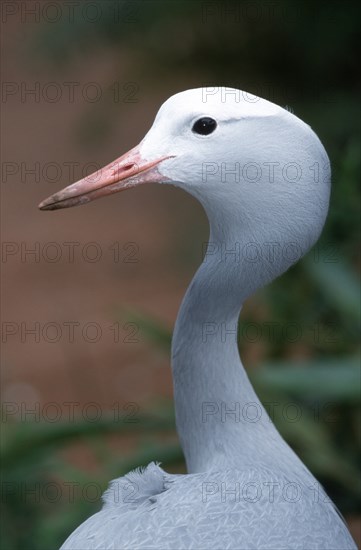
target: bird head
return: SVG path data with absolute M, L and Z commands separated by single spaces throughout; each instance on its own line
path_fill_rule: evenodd
M 102 169 L 54 194 L 39 205 L 41 210 L 52 210 L 83 204 L 98 198 L 142 184 L 152 183 L 171 184 L 183 189 L 197 198 L 205 208 L 214 232 L 219 232 L 218 239 L 237 239 L 241 234 L 258 241 L 268 239 L 279 243 L 294 242 L 300 246 L 301 256 L 318 239 L 327 214 L 330 189 L 330 168 L 327 155 L 320 141 L 310 127 L 290 112 L 268 101 L 232 88 L 200 88 L 185 91 L 170 97 L 161 107 L 151 128 L 139 145 Z

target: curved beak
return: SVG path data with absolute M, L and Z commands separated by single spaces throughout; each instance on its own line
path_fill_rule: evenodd
M 38 205 L 41 210 L 53 210 L 80 205 L 101 197 L 125 190 L 132 187 L 146 183 L 155 183 L 167 180 L 158 170 L 158 165 L 163 161 L 173 156 L 164 156 L 152 161 L 147 161 L 142 158 L 137 146 L 114 161 L 103 168 L 56 193 L 47 198 Z

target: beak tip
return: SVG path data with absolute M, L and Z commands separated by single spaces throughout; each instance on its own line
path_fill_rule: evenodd
M 62 209 L 72 207 L 89 202 L 90 199 L 86 196 L 78 197 L 67 197 L 62 193 L 58 193 L 51 196 L 41 202 L 37 207 L 42 211 L 50 211 Z
M 38 208 L 43 211 L 47 210 L 51 210 L 54 209 L 54 203 L 50 203 L 49 200 L 50 199 L 46 199 L 39 203 Z
M 43 211 L 48 211 L 55 210 L 69 206 L 72 206 L 72 202 L 70 200 L 66 201 L 66 197 L 64 197 L 62 192 L 58 192 L 48 197 L 41 202 L 38 206 L 39 209 Z

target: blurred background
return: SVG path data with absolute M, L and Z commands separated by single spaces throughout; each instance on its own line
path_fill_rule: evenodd
M 243 311 L 239 333 L 241 356 L 262 401 L 276 404 L 273 418 L 282 434 L 326 489 L 345 516 L 355 539 L 360 541 L 360 488 L 359 465 L 360 421 L 359 342 L 359 146 L 358 2 L 230 1 L 99 1 L 2 2 L 2 15 L 2 379 L 2 537 L 3 549 L 54 550 L 80 522 L 101 507 L 100 497 L 109 480 L 156 459 L 170 472 L 186 471 L 174 426 L 169 349 L 172 329 L 183 294 L 201 260 L 208 233 L 206 216 L 195 200 L 175 188 L 149 185 L 78 208 L 51 213 L 38 211 L 37 204 L 47 196 L 109 162 L 139 142 L 149 128 L 161 103 L 174 93 L 193 87 L 226 85 L 245 90 L 292 109 L 316 131 L 330 156 L 333 172 L 333 188 L 329 215 L 321 240 L 306 257 L 281 278 L 249 300 Z M 270 334 L 268 322 L 273 321 L 275 329 Z

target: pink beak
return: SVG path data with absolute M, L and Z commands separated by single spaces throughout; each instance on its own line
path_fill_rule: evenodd
M 67 187 L 44 200 L 39 205 L 40 210 L 52 210 L 70 207 L 84 204 L 98 198 L 118 192 L 145 183 L 168 181 L 165 177 L 161 175 L 158 169 L 158 165 L 163 161 L 173 156 L 165 156 L 155 160 L 149 161 L 145 161 L 141 156 L 139 150 L 139 146 L 137 146 L 108 165 L 94 173 Z

